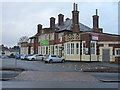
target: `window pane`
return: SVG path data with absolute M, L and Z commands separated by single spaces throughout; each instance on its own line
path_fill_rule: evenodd
M 91 54 L 95 54 L 96 46 L 95 48 L 95 43 L 93 42 L 91 42 Z
M 70 44 L 67 44 L 67 54 L 70 54 Z
M 85 50 L 86 46 L 85 42 L 83 42 L 83 47 L 82 51 L 83 49 L 83 54 L 86 54 L 86 48 Z
M 74 54 L 74 43 L 71 43 L 71 54 Z
M 76 43 L 76 54 L 79 54 L 79 43 Z
M 120 55 L 120 50 L 116 50 L 116 55 Z

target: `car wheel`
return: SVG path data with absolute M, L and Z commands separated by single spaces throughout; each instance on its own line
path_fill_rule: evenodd
M 49 63 L 52 63 L 53 62 L 52 58 L 50 61 L 49 59 Z
M 46 60 L 45 63 L 48 63 Z
M 30 60 L 35 61 L 35 59 L 33 58 Z
M 60 62 L 64 63 L 66 61 L 64 59 Z
M 42 62 L 43 60 L 45 58 L 42 58 Z

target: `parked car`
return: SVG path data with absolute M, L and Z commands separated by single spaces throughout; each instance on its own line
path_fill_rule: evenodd
M 31 60 L 39 60 L 43 61 L 44 57 L 42 54 L 37 54 L 30 56 L 26 59 Z
M 20 58 L 22 55 L 21 54 L 17 54 L 15 57 L 16 59 L 20 59 Z
M 8 59 L 9 57 L 5 55 L 6 56 L 1 56 L 2 59 Z
M 25 55 L 21 55 L 20 59 L 23 60 L 25 59 Z
M 61 57 L 58 55 L 46 55 L 44 59 L 44 61 L 49 63 L 56 62 L 65 62 L 65 59 Z
M 25 56 L 24 59 L 27 60 L 28 60 L 28 57 L 35 55 L 33 54 L 29 54 Z

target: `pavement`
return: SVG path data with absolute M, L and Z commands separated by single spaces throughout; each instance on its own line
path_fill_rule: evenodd
M 93 88 L 101 88 L 99 87 L 108 88 L 114 88 L 118 87 L 118 85 L 120 81 L 118 78 L 118 73 L 109 73 L 101 72 L 103 73 L 93 72 L 82 72 L 81 69 L 86 68 L 103 67 L 119 67 L 118 65 L 114 64 L 104 63 L 96 62 L 92 63 L 78 62 L 73 62 L 59 63 L 45 64 L 44 62 L 38 61 L 27 61 L 21 60 L 7 59 L 9 60 L 4 60 L 3 65 L 4 69 L 5 67 L 9 68 L 8 67 L 14 68 L 15 67 L 19 68 L 23 68 L 27 70 L 16 74 L 18 74 L 17 76 L 13 77 L 8 81 L 2 81 L 3 83 L 3 87 L 9 87 L 7 88 L 14 87 L 18 87 L 16 88 L 23 87 L 40 88 L 49 87 L 53 88 L 57 87 L 68 88 L 81 88 L 79 87 L 86 88 L 84 87 Z M 14 74 L 15 72 L 4 71 L 3 73 L 6 74 Z M 17 61 L 17 65 L 16 64 Z
M 116 83 L 105 83 L 91 82 L 93 83 L 89 82 L 86 82 L 82 81 L 84 82 L 74 81 L 35 81 L 37 82 L 33 81 L 3 81 L 2 84 L 2 88 L 14 88 L 12 89 L 17 88 L 89 88 L 90 90 L 94 90 L 93 88 L 102 88 L 100 89 L 104 88 L 108 88 L 106 89 L 110 88 L 110 89 L 111 90 L 111 88 L 117 88 L 118 88 L 118 84 Z M 90 89 L 91 87 L 92 89 Z M 95 89 L 96 90 L 98 89 Z
M 92 72 L 90 73 L 89 74 L 93 76 L 97 79 L 102 82 L 117 82 L 115 83 L 119 82 L 118 83 L 120 82 L 119 73 L 104 73 L 98 72 L 100 73 L 96 72 L 93 73 L 94 72 Z
M 43 72 L 29 71 L 23 71 L 23 72 L 13 79 L 11 80 L 19 80 L 20 82 L 20 80 L 35 81 L 86 81 L 95 82 L 99 82 L 99 80 L 98 80 L 94 77 L 91 75 L 81 72 Z

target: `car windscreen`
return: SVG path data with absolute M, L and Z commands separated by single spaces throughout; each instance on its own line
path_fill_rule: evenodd
M 51 57 L 58 57 L 55 55 L 51 55 Z

